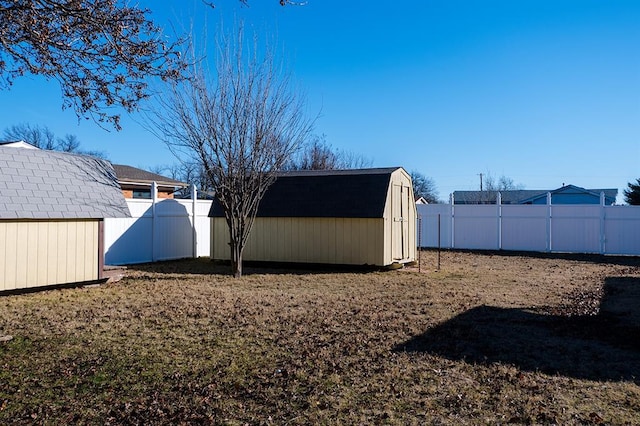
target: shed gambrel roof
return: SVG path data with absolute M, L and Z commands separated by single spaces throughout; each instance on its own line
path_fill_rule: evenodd
M 114 170 L 109 162 L 89 156 L 42 150 L 28 149 L 0 146 L 0 219 L 82 219 L 124 217 L 130 217 L 130 212 L 117 182 Z
M 399 167 L 387 168 L 282 172 L 266 192 L 259 206 L 257 217 L 332 217 L 355 218 L 379 218 L 383 217 L 391 176 Z M 223 217 L 224 213 L 218 202 L 214 200 L 210 212 L 209 217 Z

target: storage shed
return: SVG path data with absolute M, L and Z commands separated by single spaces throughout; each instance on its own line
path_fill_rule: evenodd
M 416 257 L 416 212 L 411 177 L 402 167 L 368 169 L 317 171 L 301 171 L 281 173 L 267 191 L 260 203 L 256 219 L 243 255 L 243 260 L 329 264 L 368 265 L 383 266 L 414 261 Z M 214 201 L 210 214 L 212 222 L 211 255 L 213 259 L 226 260 L 230 259 L 229 234 L 223 211 L 218 203 Z
M 112 165 L 106 161 L 87 156 L 42 150 L 0 146 L 0 292 L 93 281 L 102 279 L 104 256 L 103 233 L 103 219 L 109 217 L 129 217 L 129 210 L 116 179 Z

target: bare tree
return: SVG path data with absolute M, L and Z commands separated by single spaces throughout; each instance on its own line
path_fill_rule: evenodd
M 231 265 L 234 276 L 242 276 L 242 256 L 262 197 L 297 147 L 306 139 L 312 128 L 312 121 L 306 118 L 303 98 L 292 87 L 290 77 L 275 60 L 273 50 L 259 45 L 255 36 L 252 43 L 245 40 L 243 28 L 239 29 L 227 37 L 219 31 L 216 47 L 215 73 L 207 76 L 204 69 L 196 65 L 188 79 L 172 86 L 169 95 L 159 98 L 159 107 L 150 119 L 151 128 L 179 158 L 195 161 L 201 165 L 223 211 L 229 228 Z
M 9 127 L 4 130 L 3 139 L 7 141 L 24 141 L 40 149 L 55 150 L 56 146 L 55 136 L 52 131 L 45 126 L 33 125 L 26 123 L 20 123 Z
M 80 149 L 80 142 L 76 135 L 68 134 L 62 138 L 56 137 L 52 131 L 47 126 L 33 125 L 26 123 L 21 124 L 13 125 L 5 129 L 3 135 L 3 139 L 10 141 L 24 141 L 40 149 L 60 151 L 87 155 L 103 159 L 106 159 L 106 154 L 101 151 L 91 151 Z
M 504 191 L 508 191 L 523 190 L 524 185 L 515 183 L 513 179 L 502 174 L 497 180 L 492 174 L 488 172 L 486 173 L 480 174 L 481 180 L 481 190 L 479 196 L 479 202 L 482 204 L 494 204 L 496 201 L 498 193 Z
M 15 79 L 27 74 L 39 75 L 57 80 L 62 90 L 64 107 L 72 107 L 78 116 L 92 117 L 99 122 L 107 122 L 119 129 L 119 115 L 108 107 L 118 106 L 129 112 L 137 108 L 140 101 L 148 96 L 146 77 L 153 76 L 166 80 L 180 78 L 184 65 L 178 49 L 182 39 L 168 45 L 161 29 L 149 19 L 150 12 L 119 0 L 0 0 L 0 88 L 8 89 Z
M 361 168 L 370 167 L 372 161 L 362 156 L 347 151 L 334 149 L 326 142 L 326 135 L 321 136 L 315 136 L 307 143 L 303 145 L 297 156 L 290 161 L 286 166 L 287 170 L 325 170 L 348 169 Z
M 183 161 L 171 164 L 159 165 L 149 168 L 150 172 L 165 176 L 179 181 L 195 185 L 198 190 L 199 197 L 206 198 L 209 196 L 202 193 L 208 193 L 214 191 L 207 178 L 204 169 L 199 161 Z M 189 187 L 177 191 L 178 196 L 187 195 L 191 192 Z
M 513 179 L 502 174 L 497 180 L 489 173 L 487 173 L 485 179 L 485 189 L 488 191 L 492 191 L 496 192 L 510 190 L 518 190 L 523 189 L 523 185 L 515 183 Z
M 80 149 L 80 142 L 76 136 L 71 134 L 66 134 L 65 137 L 57 139 L 57 150 L 68 152 L 78 152 Z
M 426 176 L 419 172 L 414 170 L 410 174 L 412 179 L 414 195 L 415 199 L 424 198 L 428 203 L 433 204 L 439 203 L 439 196 L 434 180 L 431 178 Z

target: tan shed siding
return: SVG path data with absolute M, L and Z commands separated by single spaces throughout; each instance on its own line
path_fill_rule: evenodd
M 384 220 L 383 241 L 383 248 L 384 264 L 387 265 L 393 263 L 392 254 L 392 227 L 393 219 L 392 214 L 391 191 L 391 184 L 388 189 L 387 199 L 385 205 L 383 216 Z
M 46 221 L 0 221 L 0 291 L 95 280 L 98 279 L 98 221 Z
M 229 235 L 228 228 L 224 218 L 213 218 L 211 228 L 211 257 L 214 259 L 229 259 L 230 255 L 229 245 L 228 247 Z
M 383 265 L 382 249 L 384 228 L 382 219 L 338 218 L 257 218 L 244 253 L 244 260 L 307 263 L 347 264 L 360 265 L 364 264 L 375 265 Z M 229 259 L 228 232 L 224 218 L 213 218 L 212 255 L 214 259 Z

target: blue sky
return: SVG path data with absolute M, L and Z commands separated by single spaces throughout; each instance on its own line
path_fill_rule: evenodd
M 621 192 L 628 182 L 640 177 L 640 2 L 620 0 L 525 0 L 369 2 L 309 0 L 305 7 L 280 7 L 277 0 L 253 0 L 247 8 L 235 0 L 216 0 L 216 9 L 207 9 L 200 0 L 165 2 L 140 0 L 162 27 L 188 28 L 192 23 L 200 35 L 205 24 L 211 36 L 222 20 L 227 26 L 240 18 L 261 33 L 276 35 L 297 82 L 306 90 L 310 114 L 319 116 L 314 129 L 333 146 L 369 157 L 374 166 L 402 166 L 433 178 L 443 200 L 453 191 L 479 189 L 479 174 L 505 175 L 528 189 L 554 189 L 565 183 L 591 188 L 618 188 Z M 1 129 L 23 122 L 48 126 L 56 135 L 76 134 L 85 149 L 104 151 L 113 162 L 145 168 L 175 162 L 168 150 L 139 124 L 140 116 L 123 117 L 123 131 L 105 131 L 91 121 L 78 120 L 72 111 L 61 111 L 60 89 L 55 82 L 27 77 L 17 81 L 11 90 L 0 91 Z

